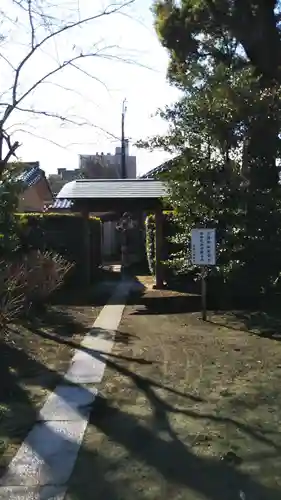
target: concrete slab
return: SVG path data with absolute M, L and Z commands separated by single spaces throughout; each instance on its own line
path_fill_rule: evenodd
M 15 486 L 5 487 L 0 487 L 0 499 L 3 500 L 64 500 L 65 494 L 66 486 L 60 486 L 52 485 L 54 486 L 32 487 Z
M 77 351 L 73 359 L 73 362 L 65 377 L 66 381 L 72 382 L 78 384 L 100 383 L 103 377 L 105 368 L 105 361 L 99 359 L 94 355 L 89 354 L 85 352 Z
M 104 340 L 111 341 L 114 339 L 115 333 L 116 330 L 112 330 L 100 328 L 95 327 L 94 325 L 93 328 L 86 335 L 82 341 L 81 345 L 86 348 L 93 348 L 93 345 L 89 345 L 87 344 L 89 340 L 98 339 L 99 341 Z
M 106 306 L 102 310 L 95 322 L 92 331 L 86 335 L 81 345 L 84 348 L 89 350 L 87 352 L 79 350 L 76 351 L 69 369 L 65 377 L 70 382 L 78 384 L 100 383 L 103 377 L 106 364 L 106 360 L 104 356 L 99 356 L 99 352 L 110 353 L 113 347 L 115 331 L 117 330 L 124 310 L 126 298 L 132 285 L 133 281 L 122 281 L 117 287 L 112 297 Z
M 97 390 L 94 388 L 87 388 L 79 386 L 65 385 L 60 385 L 55 390 L 48 398 L 44 406 L 40 411 L 38 420 L 49 421 L 61 421 L 65 420 L 70 421 L 79 421 L 87 419 L 91 410 L 91 407 L 97 394 Z
M 104 330 L 116 330 L 118 327 L 121 320 L 127 296 L 131 289 L 133 285 L 133 280 L 124 280 L 119 283 L 114 292 L 107 305 L 103 308 L 95 322 L 94 327 L 96 328 L 100 328 Z
M 110 353 L 112 350 L 115 332 L 111 330 L 110 332 L 94 327 L 90 334 L 86 335 L 81 345 L 87 352 L 79 350 L 76 351 L 71 363 L 71 365 L 65 377 L 68 381 L 76 383 L 100 383 L 103 377 L 106 364 L 106 353 Z M 100 335 L 96 336 L 95 331 L 96 331 L 103 336 L 101 337 Z
M 47 400 L 39 415 L 39 421 L 30 432 L 14 458 L 11 462 L 6 473 L 0 480 L 0 499 L 27 500 L 63 500 L 67 486 L 67 482 L 72 472 L 88 421 L 89 415 L 97 392 L 94 388 L 77 387 L 66 384 L 58 386 L 54 393 Z M 94 325 L 92 333 L 87 335 L 82 343 L 82 347 L 87 350 L 77 350 L 65 379 L 80 383 L 101 382 L 107 361 L 99 352 L 109 353 L 113 348 L 114 336 L 122 317 L 125 301 L 133 282 L 123 280 L 117 287 L 108 305 L 104 307 Z
M 0 480 L 0 486 L 15 486 L 62 485 L 66 483 L 69 478 L 74 466 L 78 451 L 81 444 L 88 420 L 86 418 L 76 422 L 61 421 L 57 421 L 41 423 L 36 424 L 29 434 L 22 446 L 10 464 L 7 472 Z

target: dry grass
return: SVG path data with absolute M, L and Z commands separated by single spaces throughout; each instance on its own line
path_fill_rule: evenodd
M 72 306 L 51 306 L 45 315 L 35 321 L 12 325 L 5 339 L 1 344 L 1 357 L 0 372 L 1 376 L 0 399 L 0 473 L 4 472 L 6 467 L 16 452 L 37 418 L 37 413 L 50 393 L 61 380 L 68 367 L 71 358 L 73 354 L 75 345 L 79 345 L 82 338 L 94 322 L 100 309 L 99 307 L 83 306 L 78 307 Z
M 281 370 L 281 342 L 263 336 L 265 328 L 256 324 L 252 333 L 245 328 L 247 317 L 233 313 L 212 314 L 204 324 L 194 306 L 194 297 L 178 296 L 167 291 L 157 292 L 149 289 L 143 297 L 139 297 L 135 304 L 127 307 L 120 329 L 121 333 L 127 335 L 127 345 L 117 343 L 114 354 L 123 358 L 109 358 L 105 377 L 100 387 L 100 397 L 95 404 L 91 419 L 69 488 L 67 500 L 132 500 L 171 500 L 276 500 L 281 498 L 281 438 L 280 434 L 281 412 L 280 380 Z

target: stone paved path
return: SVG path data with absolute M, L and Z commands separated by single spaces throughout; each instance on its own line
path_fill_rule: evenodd
M 67 482 L 72 472 L 88 421 L 92 406 L 97 392 L 93 384 L 97 383 L 102 380 L 106 364 L 100 353 L 111 353 L 114 341 L 114 336 L 121 320 L 126 300 L 132 286 L 132 281 L 121 281 L 116 287 L 111 299 L 101 312 L 94 324 L 92 331 L 84 337 L 80 349 L 75 352 L 69 369 L 65 376 L 65 384 L 60 384 L 47 400 L 40 412 L 37 422 L 29 434 L 11 463 L 6 473 L 0 481 L 0 500 L 63 500 L 67 487 Z

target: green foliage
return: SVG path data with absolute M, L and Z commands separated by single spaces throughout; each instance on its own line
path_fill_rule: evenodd
M 17 214 L 16 217 L 25 222 L 20 233 L 21 241 L 21 251 L 25 253 L 31 249 L 54 252 L 60 255 L 68 261 L 76 264 L 69 275 L 71 279 L 75 282 L 83 277 L 82 270 L 85 258 L 84 249 L 84 226 L 81 214 L 55 213 L 47 213 Z M 92 266 L 93 272 L 100 264 L 100 219 L 92 216 L 89 221 L 89 228 L 91 241 L 92 255 Z
M 146 252 L 148 265 L 150 273 L 153 275 L 155 274 L 155 216 L 153 215 L 148 215 L 145 222 L 146 232 Z
M 279 201 L 265 194 L 263 199 L 260 193 L 252 199 L 252 195 L 241 187 L 239 174 L 235 172 L 234 167 L 229 174 L 221 168 L 221 164 L 215 162 L 207 163 L 203 161 L 198 163 L 194 160 L 187 169 L 184 163 L 176 165 L 171 174 L 171 198 L 178 211 L 176 224 L 182 230 L 178 237 L 184 248 L 188 248 L 191 229 L 195 227 L 212 227 L 216 229 L 217 237 L 217 267 L 212 270 L 212 274 L 220 277 L 222 282 L 228 283 L 236 292 L 239 287 L 244 286 L 249 294 L 260 292 L 273 286 L 280 274 L 281 229 L 281 213 Z M 184 264 L 183 271 L 188 273 L 193 271 L 188 251 L 181 260 Z M 254 200 L 255 205 L 251 212 L 249 206 Z M 172 263 L 177 267 L 179 262 Z
M 281 196 L 278 178 L 277 162 L 280 157 L 281 97 L 280 84 L 281 80 L 280 65 L 275 57 L 269 53 L 266 37 L 263 42 L 266 49 L 262 50 L 261 41 L 267 32 L 270 47 L 275 47 L 276 53 L 281 54 L 281 46 L 277 16 L 276 2 L 255 2 L 188 0 L 177 2 L 161 0 L 155 3 L 154 12 L 156 29 L 161 43 L 169 50 L 168 80 L 179 87 L 182 95 L 177 102 L 161 111 L 160 116 L 169 123 L 168 133 L 163 138 L 158 136 L 139 144 L 152 149 L 159 146 L 176 155 L 168 172 L 162 178 L 168 182 L 171 204 L 176 208 L 176 218 L 173 223 L 177 234 L 171 238 L 178 245 L 177 250 L 167 260 L 175 271 L 193 275 L 197 272 L 190 264 L 189 246 L 190 232 L 193 227 L 208 226 L 216 229 L 218 245 L 218 266 L 211 271 L 235 293 L 257 294 L 270 289 L 279 282 L 281 263 Z M 261 36 L 253 39 L 254 25 Z
M 185 235 L 180 224 L 181 221 L 175 212 L 167 211 L 169 212 L 164 212 L 163 231 L 163 258 L 162 263 L 164 266 L 164 272 L 166 281 L 168 281 L 175 276 L 185 273 L 188 262 L 188 248 L 185 241 Z M 148 215 L 145 222 L 146 226 L 146 252 L 149 269 L 151 274 L 155 274 L 155 232 L 156 228 L 155 223 L 155 214 Z
M 263 78 L 264 82 L 281 81 L 280 62 L 281 43 L 279 34 L 280 30 L 280 2 L 276 0 L 261 1 L 251 0 L 244 2 L 237 0 L 182 0 L 178 1 L 170 0 L 157 0 L 154 5 L 155 25 L 156 31 L 161 42 L 169 51 L 170 59 L 169 76 L 177 81 L 177 75 L 187 72 L 193 63 L 207 66 L 206 61 L 211 65 L 219 63 L 226 65 L 233 62 L 233 50 L 236 55 L 235 67 L 240 68 L 249 62 L 254 69 L 256 75 Z M 252 33 L 260 33 L 254 37 Z
M 41 220 L 52 218 L 54 218 L 64 220 L 71 217 L 73 218 L 77 218 L 81 219 L 82 217 L 81 213 L 71 212 L 67 213 L 53 212 L 34 212 L 22 213 L 16 212 L 18 213 L 13 214 L 20 219 L 23 223 L 27 223 L 28 219 L 33 218 Z M 91 220 L 99 222 L 101 219 L 95 216 L 91 215 L 89 217 L 90 221 Z
M 281 74 L 280 69 L 281 43 L 279 33 L 280 26 L 279 21 L 280 7 L 278 2 L 244 2 L 183 0 L 177 3 L 167 0 L 161 0 L 155 3 L 155 25 L 162 44 L 168 49 L 170 60 L 168 75 L 170 81 L 179 86 L 190 103 L 185 113 L 193 139 L 197 132 L 197 141 L 210 143 L 228 155 L 231 148 L 241 148 L 239 141 L 243 140 L 248 164 L 248 181 L 256 188 L 275 188 L 278 181 L 276 162 L 280 148 L 279 132 L 280 128 L 280 92 Z M 185 145 L 189 145 L 190 137 L 182 130 L 175 134 L 172 126 L 172 144 L 177 148 L 181 147 L 184 137 Z M 179 115 L 179 109 L 170 110 L 172 120 Z M 252 34 L 254 29 L 261 35 L 253 39 Z M 165 142 L 171 144 L 169 140 Z
M 18 166 L 12 164 L 9 169 L 5 170 L 4 171 L 1 177 L 0 188 L 0 255 L 3 257 L 7 257 L 17 249 L 20 243 L 18 234 L 18 230 L 21 223 L 15 216 L 18 204 L 18 198 L 22 190 L 22 184 L 17 179 L 19 172 Z

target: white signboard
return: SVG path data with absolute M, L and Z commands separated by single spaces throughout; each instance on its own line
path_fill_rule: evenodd
M 215 229 L 193 229 L 191 232 L 191 260 L 194 265 L 211 266 L 216 264 L 216 244 Z

